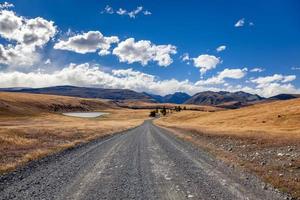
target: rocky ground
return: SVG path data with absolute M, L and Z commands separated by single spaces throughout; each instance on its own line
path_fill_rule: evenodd
M 238 166 L 249 172 L 254 173 L 260 177 L 270 185 L 266 184 L 262 186 L 265 190 L 272 184 L 277 190 L 291 194 L 296 199 L 300 199 L 300 142 L 296 141 L 292 142 L 283 140 L 268 140 L 261 138 L 241 137 L 226 135 L 220 135 L 206 134 L 198 131 L 175 128 L 172 128 L 173 132 L 179 137 L 191 142 L 212 153 L 220 159 L 226 162 L 229 166 L 234 167 Z

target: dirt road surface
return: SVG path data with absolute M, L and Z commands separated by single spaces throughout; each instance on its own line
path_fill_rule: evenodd
M 63 200 L 68 199 L 72 200 L 91 199 L 203 199 L 261 199 L 268 200 L 285 199 L 283 195 L 271 189 L 266 189 L 263 183 L 253 176 L 241 172 L 237 169 L 228 166 L 214 158 L 204 151 L 188 143 L 175 138 L 173 134 L 152 124 L 149 119 L 140 126 L 108 138 L 98 140 L 31 163 L 22 169 L 9 174 L 0 176 L 0 200 L 17 199 L 54 199 Z

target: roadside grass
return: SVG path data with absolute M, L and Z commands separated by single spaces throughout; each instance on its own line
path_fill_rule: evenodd
M 183 139 L 193 143 L 210 152 L 233 167 L 237 165 L 248 171 L 257 175 L 265 181 L 281 191 L 289 193 L 296 199 L 300 199 L 300 103 L 300 99 L 282 101 L 255 105 L 235 110 L 228 110 L 211 113 L 203 112 L 183 111 L 179 113 L 175 113 L 159 119 L 155 121 L 156 124 L 165 128 L 171 129 L 174 134 Z
M 8 172 L 28 162 L 62 150 L 68 148 L 75 146 L 81 143 L 85 143 L 94 139 L 108 135 L 137 126 L 147 119 L 149 111 L 145 110 L 141 111 L 137 111 L 125 109 L 121 109 L 117 110 L 104 110 L 110 113 L 104 117 L 100 117 L 93 119 L 88 119 L 64 116 L 59 114 L 45 113 L 38 116 L 33 116 L 26 118 L 22 117 L 6 118 L 0 117 L 0 173 Z
M 79 144 L 88 142 L 94 139 L 104 137 L 139 125 L 148 118 L 149 110 L 135 110 L 120 108 L 109 102 L 104 100 L 88 99 L 50 95 L 24 94 L 18 93 L 4 93 L 0 92 L 0 173 L 9 172 L 31 161 L 75 146 Z M 110 113 L 105 115 L 95 118 L 86 118 L 70 117 L 62 115 L 61 112 L 68 112 L 71 111 L 100 111 Z

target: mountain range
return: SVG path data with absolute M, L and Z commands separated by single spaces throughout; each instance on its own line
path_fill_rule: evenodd
M 101 88 L 87 87 L 65 86 L 52 86 L 54 87 L 36 88 L 23 88 L 19 89 L 13 88 L 8 88 L 0 89 L 0 91 L 21 92 L 25 93 L 46 94 L 58 95 L 65 96 L 69 96 L 85 98 L 98 98 L 105 99 L 120 100 L 135 99 L 139 100 L 152 101 L 151 97 L 143 93 L 139 93 L 132 90 L 124 89 L 107 89 Z
M 174 94 L 170 94 L 163 96 L 150 94 L 144 93 L 145 94 L 149 96 L 157 102 L 160 103 L 171 103 L 182 104 L 187 101 L 187 100 L 191 98 L 191 96 L 185 93 L 181 92 L 175 92 Z
M 223 91 L 215 92 L 211 91 L 199 92 L 192 96 L 182 92 L 177 92 L 163 96 L 154 94 L 142 93 L 127 89 L 109 89 L 90 87 L 62 86 L 52 86 L 54 87 L 36 88 L 0 88 L 0 91 L 19 92 L 27 93 L 44 94 L 48 94 L 79 97 L 86 98 L 95 98 L 108 99 L 117 101 L 128 100 L 134 100 L 150 102 L 165 103 L 185 104 L 204 105 L 208 105 L 221 107 L 226 108 L 237 108 L 261 102 L 275 100 L 285 100 L 300 97 L 300 95 L 294 94 L 282 94 L 274 96 L 269 98 L 265 98 L 255 94 L 252 94 L 241 91 L 237 92 L 231 92 Z
M 252 103 L 262 101 L 260 100 L 266 99 L 265 98 L 258 96 L 260 95 L 252 94 L 240 91 L 238 92 L 230 92 L 224 91 L 216 92 L 210 91 L 206 91 L 204 92 L 200 92 L 194 95 L 189 99 L 185 102 L 186 104 L 205 105 L 210 105 L 229 108 L 237 108 L 239 107 L 248 105 Z

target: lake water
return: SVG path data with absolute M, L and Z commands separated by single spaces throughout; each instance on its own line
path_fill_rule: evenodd
M 76 117 L 89 118 L 93 118 L 98 117 L 102 115 L 108 114 L 109 113 L 97 112 L 70 112 L 66 113 L 61 113 L 66 116 Z

